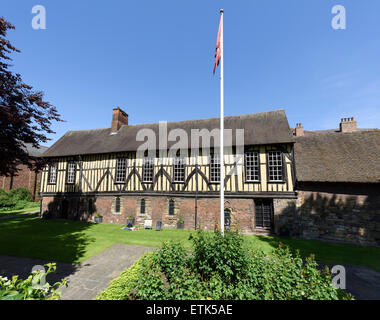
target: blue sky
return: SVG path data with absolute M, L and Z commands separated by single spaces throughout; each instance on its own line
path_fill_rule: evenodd
M 103 1 L 1 0 L 0 14 L 17 27 L 9 33 L 9 38 L 22 53 L 14 55 L 14 70 L 21 73 L 25 82 L 45 92 L 47 100 L 55 105 L 66 122 L 53 125 L 55 132 L 49 145 L 69 130 L 102 128 L 111 126 L 112 108 L 118 105 L 127 112 L 131 124 L 215 117 L 219 116 L 219 79 L 212 76 L 213 57 L 219 20 L 219 8 L 224 8 L 225 115 L 245 114 L 285 108 L 291 127 L 301 121 L 307 129 L 324 129 L 337 127 L 341 117 L 356 117 L 359 127 L 380 127 L 380 1 L 309 0 L 191 1 L 125 1 L 117 0 Z M 337 4 L 346 6 L 347 30 L 335 30 L 331 27 L 332 7 Z M 34 30 L 31 25 L 33 5 L 44 5 L 47 12 L 47 30 Z

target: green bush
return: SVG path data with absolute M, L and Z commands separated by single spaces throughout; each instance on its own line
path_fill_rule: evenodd
M 193 249 L 188 252 L 181 242 L 165 242 L 160 249 L 145 256 L 124 272 L 119 278 L 114 280 L 109 288 L 97 297 L 109 299 L 180 300 L 195 300 L 202 299 L 225 300 L 299 300 L 303 299 L 324 300 L 352 299 L 352 296 L 334 288 L 329 270 L 319 271 L 313 255 L 304 261 L 300 258 L 299 253 L 292 254 L 288 248 L 281 245 L 269 256 L 260 251 L 249 249 L 246 245 L 243 236 L 236 232 L 227 232 L 223 237 L 219 232 L 209 233 L 199 231 L 192 237 Z
M 60 294 L 59 289 L 63 286 L 68 284 L 65 278 L 60 282 L 55 283 L 54 285 L 50 285 L 49 283 L 40 281 L 44 278 L 49 274 L 56 271 L 56 263 L 50 263 L 45 265 L 49 268 L 46 272 L 38 271 L 33 271 L 31 275 L 27 279 L 23 280 L 18 278 L 18 276 L 13 276 L 11 280 L 9 280 L 0 276 L 0 300 L 57 300 L 60 298 Z
M 0 188 L 0 209 L 9 209 L 14 207 L 16 203 L 15 202 L 9 195 L 6 191 Z
M 34 200 L 33 199 L 29 189 L 21 187 L 17 188 L 16 188 L 9 191 L 9 196 L 16 202 L 22 201 L 26 202 L 30 202 Z

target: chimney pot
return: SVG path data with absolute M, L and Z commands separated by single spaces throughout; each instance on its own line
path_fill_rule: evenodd
M 124 125 L 128 125 L 128 114 L 118 107 L 117 107 L 113 109 L 113 113 L 111 129 L 111 133 L 115 133 Z

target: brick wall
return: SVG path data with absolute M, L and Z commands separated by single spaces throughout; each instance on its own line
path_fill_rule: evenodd
M 304 184 L 299 186 L 299 195 L 297 199 L 273 199 L 274 217 L 274 233 L 279 235 L 341 242 L 366 245 L 380 246 L 380 194 L 379 186 L 375 185 Z M 66 218 L 87 221 L 93 221 L 94 216 L 98 213 L 102 214 L 104 223 L 126 224 L 127 217 L 132 216 L 135 220 L 135 225 L 143 226 L 145 220 L 152 220 L 154 228 L 157 221 L 162 221 L 163 228 L 176 228 L 179 218 L 183 218 L 185 229 L 194 229 L 195 223 L 195 205 L 194 198 L 184 197 L 146 196 L 128 196 L 122 195 L 120 199 L 120 213 L 115 212 L 115 197 L 111 196 L 61 198 L 57 197 L 44 197 L 42 203 L 42 212 L 51 211 L 53 217 L 62 217 L 62 212 L 66 211 Z M 227 198 L 224 206 L 230 210 L 232 223 L 236 225 L 245 233 L 259 233 L 268 234 L 268 232 L 255 229 L 254 204 L 254 199 L 233 199 Z M 199 198 L 198 205 L 197 226 L 206 230 L 213 230 L 219 222 L 219 198 Z M 169 199 L 174 200 L 174 216 L 169 215 Z M 141 199 L 145 199 L 145 214 L 140 214 Z M 92 203 L 91 211 L 89 207 L 90 198 Z
M 39 182 L 41 178 L 41 174 L 40 172 L 36 175 L 35 171 L 31 170 L 25 165 L 18 166 L 19 170 L 16 176 L 10 177 L 0 176 L 0 187 L 5 190 L 8 191 L 15 188 L 22 187 L 27 188 L 35 199 L 35 200 L 39 200 L 38 193 Z
M 70 197 L 66 198 L 54 197 L 43 197 L 42 206 L 42 213 L 51 212 L 53 217 L 93 221 L 94 216 L 99 212 L 103 217 L 103 223 L 126 224 L 127 217 L 132 216 L 135 220 L 136 225 L 140 226 L 144 225 L 145 220 L 152 220 L 153 228 L 158 221 L 162 221 L 163 228 L 176 228 L 178 220 L 182 218 L 185 229 L 194 229 L 195 225 L 195 198 L 185 197 L 145 196 L 123 196 L 120 196 L 120 212 L 115 212 L 115 201 L 116 197 L 110 196 L 99 196 L 91 198 L 81 197 Z M 244 233 L 256 233 L 261 231 L 254 229 L 255 222 L 254 219 L 254 199 L 226 199 L 225 203 L 225 207 L 230 210 L 231 216 L 231 223 L 238 226 Z M 198 198 L 197 226 L 206 230 L 214 230 L 219 223 L 219 198 Z M 282 211 L 280 209 L 293 200 L 283 200 L 280 202 L 276 201 L 274 213 L 277 215 Z M 174 199 L 174 215 L 169 215 L 169 201 Z M 143 198 L 145 201 L 145 214 L 140 213 L 140 205 Z M 89 199 L 92 199 L 93 203 L 92 213 L 88 212 Z M 63 213 L 64 209 L 64 200 L 66 203 L 66 214 Z M 262 232 L 261 233 L 268 234 L 268 232 Z

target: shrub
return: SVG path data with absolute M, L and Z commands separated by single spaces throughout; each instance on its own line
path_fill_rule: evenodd
M 9 196 L 16 202 L 22 201 L 27 202 L 29 202 L 34 201 L 30 192 L 27 188 L 19 187 L 20 188 L 16 188 L 9 191 Z
M 9 195 L 6 191 L 0 188 L 0 208 L 3 209 L 9 209 L 14 207 L 15 206 L 15 202 Z
M 319 271 L 313 255 L 304 261 L 300 258 L 299 253 L 292 254 L 288 248 L 281 245 L 269 256 L 260 251 L 249 249 L 246 245 L 244 237 L 237 232 L 226 232 L 224 237 L 219 232 L 207 233 L 199 231 L 192 237 L 193 249 L 187 252 L 182 243 L 174 242 L 165 242 L 159 250 L 148 254 L 143 257 L 111 284 L 111 286 L 97 298 L 161 300 L 209 299 L 224 300 L 299 300 L 303 299 L 324 300 L 353 299 L 342 290 L 337 290 L 333 287 L 331 275 L 327 269 Z M 110 292 L 109 297 L 105 292 Z
M 49 283 L 42 283 L 41 280 L 49 274 L 56 271 L 56 263 L 50 263 L 45 265 L 49 268 L 46 272 L 38 271 L 33 271 L 31 275 L 25 280 L 19 279 L 17 275 L 12 277 L 11 281 L 9 279 L 0 277 L 0 300 L 58 300 L 60 297 L 60 292 L 58 291 L 63 285 L 67 285 L 66 279 L 64 279 L 60 282 L 58 282 L 51 286 Z
M 194 251 L 193 263 L 195 268 L 200 274 L 203 279 L 207 280 L 213 277 L 217 274 L 227 282 L 235 282 L 246 275 L 248 263 L 248 258 L 244 244 L 244 237 L 235 231 L 226 232 L 224 236 L 218 231 L 214 233 L 207 233 L 199 230 L 194 237 L 190 236 L 193 243 Z

